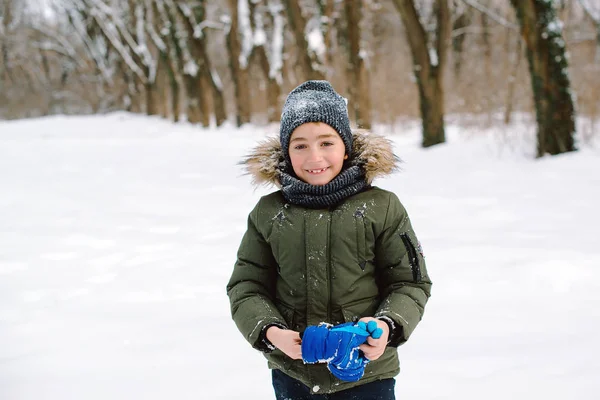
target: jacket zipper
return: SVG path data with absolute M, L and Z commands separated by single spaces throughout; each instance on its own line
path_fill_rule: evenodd
M 332 289 L 331 259 L 331 251 L 330 247 L 331 237 L 331 233 L 332 215 L 331 208 L 328 209 L 327 242 L 327 269 L 328 287 L 327 310 L 327 322 L 332 323 L 331 309 Z M 328 374 L 329 376 L 329 388 L 332 388 L 334 383 L 333 376 L 332 374 Z
M 416 250 L 407 234 L 403 232 L 400 236 L 407 250 L 409 258 L 409 264 L 410 264 L 413 276 L 413 280 L 417 283 L 421 282 L 422 277 L 420 269 L 418 256 Z
M 330 248 L 331 234 L 331 227 L 332 219 L 331 210 L 328 210 L 328 218 L 327 241 L 327 268 L 328 290 L 327 313 L 327 322 L 331 324 L 331 310 L 332 284 L 331 280 L 332 276 L 331 271 L 331 252 Z

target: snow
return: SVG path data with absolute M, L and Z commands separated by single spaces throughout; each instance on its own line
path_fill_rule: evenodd
M 198 74 L 199 68 L 199 67 L 195 61 L 191 59 L 189 59 L 184 65 L 183 69 L 185 74 L 187 75 L 194 76 L 194 77 Z
M 547 30 L 552 33 L 557 35 L 561 35 L 563 28 L 563 22 L 557 19 L 554 19 L 548 23 Z
M 14 400 L 61 399 L 273 399 L 269 373 L 264 358 L 248 345 L 230 318 L 225 288 L 250 211 L 267 188 L 253 189 L 237 163 L 266 132 L 274 133 L 275 129 L 250 126 L 203 129 L 184 123 L 174 125 L 161 119 L 118 113 L 105 116 L 44 118 L 0 123 L 0 368 L 0 398 Z M 394 127 L 403 133 L 391 137 L 403 161 L 402 172 L 375 183 L 396 192 L 406 207 L 423 246 L 434 287 L 424 318 L 407 344 L 399 349 L 402 367 L 396 387 L 398 398 L 525 399 L 595 399 L 599 390 L 600 252 L 597 229 L 600 224 L 600 153 L 597 140 L 576 153 L 534 160 L 533 127 L 519 123 L 507 128 L 460 128 L 449 119 L 447 130 L 449 143 L 424 150 L 419 147 L 419 122 L 405 120 Z
M 250 19 L 250 10 L 247 1 L 249 0 L 238 0 L 238 24 L 242 39 L 241 42 L 241 53 L 239 57 L 241 68 L 245 69 L 248 63 L 248 59 L 254 46 L 252 29 Z
M 284 19 L 281 13 L 281 5 L 274 2 L 269 2 L 269 11 L 273 19 L 273 30 L 272 43 L 269 55 L 270 66 L 269 77 L 273 79 L 274 78 L 278 84 L 281 84 L 283 79 L 281 70 L 283 65 L 283 39 Z
M 429 47 L 429 56 L 431 65 L 435 67 L 438 66 L 439 61 L 438 58 L 437 50 L 431 47 Z
M 323 34 L 321 30 L 318 26 L 315 26 L 314 29 L 309 30 L 306 34 L 306 37 L 309 49 L 316 54 L 319 60 L 324 60 L 325 55 L 326 51 Z
M 222 81 L 218 72 L 213 66 L 210 71 L 213 81 L 214 82 L 216 87 L 221 91 L 223 91 L 223 86 Z

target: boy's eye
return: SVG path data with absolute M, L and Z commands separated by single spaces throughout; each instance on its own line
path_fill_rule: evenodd
M 298 144 L 300 145 L 297 145 L 293 148 L 296 150 L 300 150 L 306 148 L 306 145 L 302 144 Z
M 335 143 L 331 142 L 324 142 L 323 141 L 322 146 L 331 146 Z

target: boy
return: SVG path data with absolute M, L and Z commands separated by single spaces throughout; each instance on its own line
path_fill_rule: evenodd
M 272 372 L 276 399 L 309 399 L 313 398 L 344 399 L 394 399 L 394 377 L 400 372 L 396 347 L 406 342 L 422 317 L 431 287 L 420 245 L 413 230 L 406 211 L 395 194 L 371 185 L 374 178 L 394 172 L 397 160 L 389 140 L 372 134 L 351 131 L 345 101 L 326 81 L 307 81 L 290 92 L 283 108 L 279 138 L 262 143 L 244 162 L 256 184 L 272 183 L 281 189 L 261 198 L 248 218 L 248 229 L 241 242 L 236 263 L 227 288 L 234 321 L 251 345 L 264 353 Z M 305 364 L 302 360 L 300 331 L 323 322 L 334 325 L 359 321 L 375 321 L 383 333 L 379 339 L 370 338 L 359 347 L 368 361 L 361 380 L 349 382 L 335 378 L 323 363 Z

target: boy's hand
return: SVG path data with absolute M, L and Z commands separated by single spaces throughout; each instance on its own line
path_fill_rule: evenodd
M 299 332 L 291 330 L 282 329 L 276 326 L 270 326 L 266 332 L 266 337 L 274 346 L 293 359 L 302 359 L 301 342 Z
M 382 328 L 383 332 L 380 338 L 376 339 L 369 337 L 367 338 L 367 342 L 359 346 L 359 348 L 364 354 L 367 359 L 373 361 L 379 358 L 384 352 L 386 348 L 388 340 L 389 334 L 389 327 L 387 323 L 381 320 L 370 317 L 364 317 L 359 320 L 367 323 L 370 321 L 376 321 L 378 328 Z

